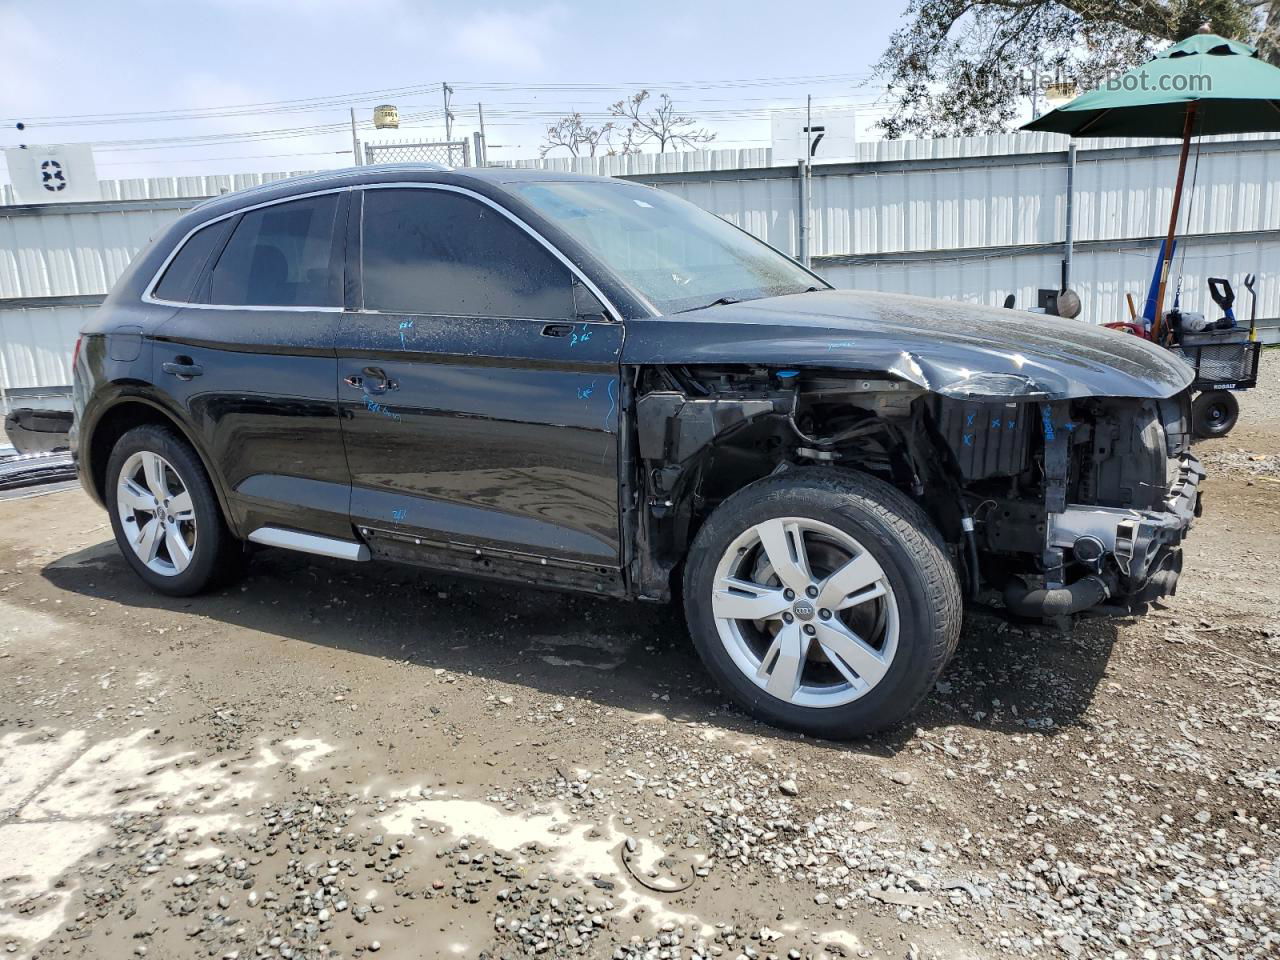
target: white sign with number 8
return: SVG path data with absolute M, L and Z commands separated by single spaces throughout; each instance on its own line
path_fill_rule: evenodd
M 4 151 L 10 179 L 14 189 L 16 203 L 29 204 L 94 201 L 101 199 L 92 147 L 88 144 L 65 144 L 61 145 L 36 145 L 8 148 Z

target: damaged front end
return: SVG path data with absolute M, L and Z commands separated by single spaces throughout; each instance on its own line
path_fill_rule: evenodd
M 893 371 L 860 374 L 837 370 L 731 366 L 698 367 L 655 365 L 629 371 L 635 395 L 637 464 L 631 580 L 641 595 L 661 598 L 698 524 L 738 488 L 780 470 L 818 466 L 869 472 L 893 484 L 921 504 L 951 548 L 971 599 L 1001 605 L 1019 616 L 1054 619 L 1088 612 L 1139 613 L 1153 600 L 1174 592 L 1182 564 L 1181 543 L 1198 511 L 1203 470 L 1190 451 L 1190 400 L 1185 390 L 1167 398 L 1079 397 L 1062 399 L 1013 388 L 1007 376 L 994 385 L 973 376 L 959 389 L 929 389 Z M 978 392 L 992 386 L 995 397 Z
M 1000 586 L 1004 605 L 1019 616 L 1051 618 L 1086 612 L 1141 613 L 1151 601 L 1174 592 L 1182 565 L 1181 543 L 1200 511 L 1200 485 L 1205 472 L 1190 451 L 1189 396 L 1185 392 L 1164 400 L 1093 398 L 1029 404 L 940 401 L 947 446 L 956 454 L 988 580 Z M 1026 426 L 1026 438 L 1011 436 L 1022 432 L 1009 422 Z M 1020 443 L 1028 445 L 1025 458 L 1014 448 Z

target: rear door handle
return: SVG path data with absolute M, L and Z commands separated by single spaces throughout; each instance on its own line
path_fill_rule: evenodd
M 572 332 L 574 325 L 569 323 L 553 323 L 544 325 L 541 332 L 543 336 L 560 338 L 568 335 Z
M 203 367 L 193 362 L 190 357 L 178 356 L 172 361 L 163 363 L 161 368 L 164 373 L 176 376 L 179 380 L 188 381 L 203 374 Z

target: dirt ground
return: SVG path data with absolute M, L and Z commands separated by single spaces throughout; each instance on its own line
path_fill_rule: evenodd
M 698 664 L 679 619 L 664 609 L 466 582 L 409 570 L 262 551 L 242 584 L 213 595 L 175 602 L 147 592 L 119 559 L 104 515 L 77 488 L 0 504 L 0 946 L 16 957 L 573 957 L 1212 958 L 1280 957 L 1280 355 L 1269 354 L 1234 435 L 1198 448 L 1212 470 L 1178 595 L 1145 618 L 1085 622 L 1070 633 L 1018 628 L 973 612 L 957 655 L 911 727 L 849 745 L 816 741 L 758 725 L 722 701 Z

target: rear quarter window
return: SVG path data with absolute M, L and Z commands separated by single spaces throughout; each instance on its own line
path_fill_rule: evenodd
M 154 291 L 153 295 L 158 299 L 174 302 L 192 302 L 197 283 L 210 259 L 221 247 L 232 225 L 234 218 L 228 218 L 202 227 L 186 239 L 168 265 Z

